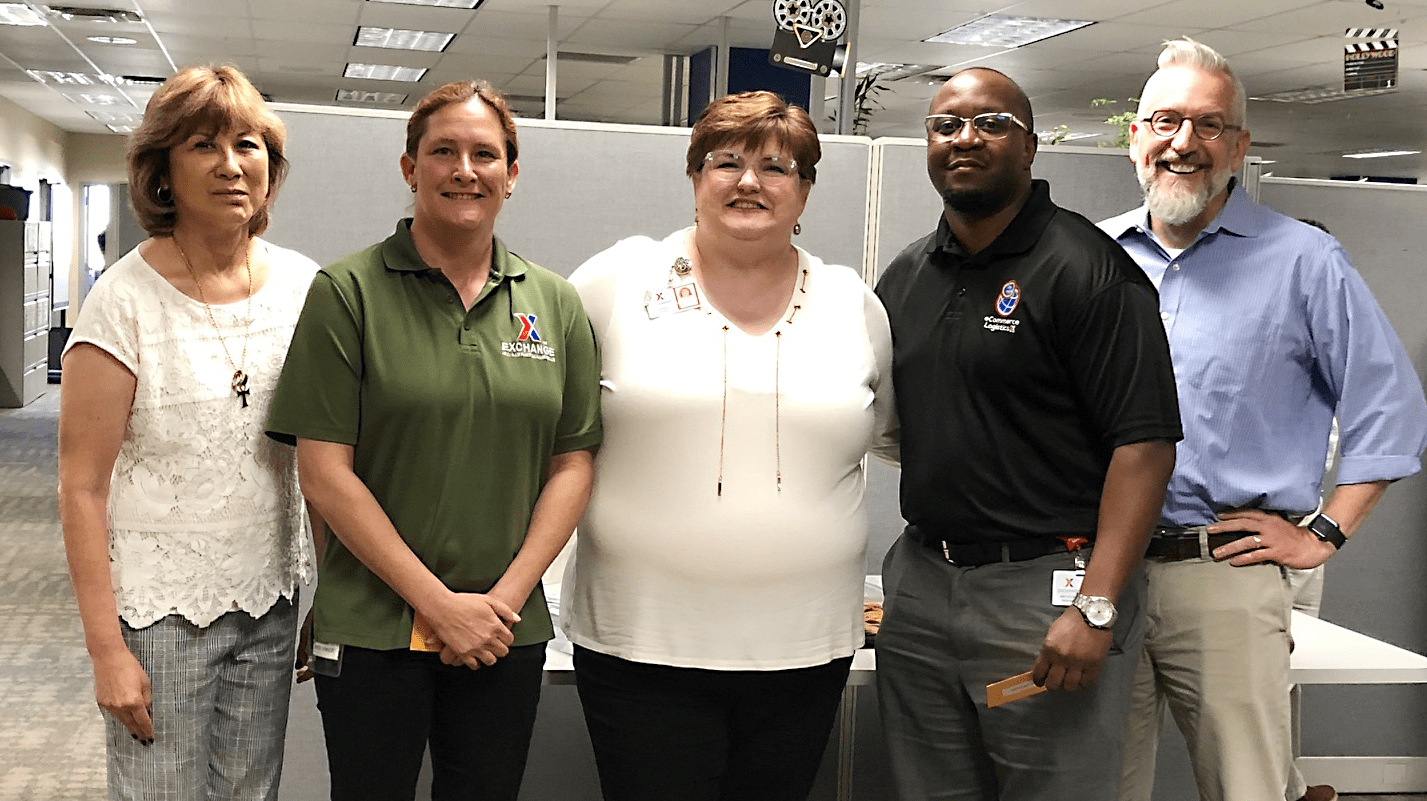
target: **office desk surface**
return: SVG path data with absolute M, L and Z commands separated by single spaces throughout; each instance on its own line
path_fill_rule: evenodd
M 1310 684 L 1427 683 L 1427 657 L 1319 619 L 1295 611 L 1291 619 L 1295 646 L 1291 658 L 1290 679 L 1296 683 Z M 552 647 L 547 650 L 546 684 L 573 684 L 571 656 Z M 855 653 L 849 685 L 868 685 L 874 682 L 875 650 L 861 649 Z

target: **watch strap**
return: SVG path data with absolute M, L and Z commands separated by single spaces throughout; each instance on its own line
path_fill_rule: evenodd
M 1313 518 L 1307 525 L 1308 530 L 1318 539 L 1333 545 L 1335 550 L 1340 549 L 1346 543 L 1346 537 L 1337 523 L 1326 514 L 1320 513 Z

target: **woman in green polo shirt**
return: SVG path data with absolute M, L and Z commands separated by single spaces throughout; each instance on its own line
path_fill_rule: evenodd
M 448 84 L 422 99 L 410 119 L 400 168 L 414 196 L 414 213 L 380 244 L 344 258 L 318 273 L 298 324 L 269 422 L 270 435 L 296 440 L 303 490 L 336 535 L 324 554 L 314 606 L 314 666 L 329 758 L 333 799 L 410 798 L 429 743 L 437 796 L 515 800 L 523 772 L 551 626 L 539 579 L 570 535 L 589 498 L 593 449 L 600 443 L 599 362 L 588 320 L 574 289 L 561 278 L 509 252 L 493 232 L 498 213 L 517 183 L 518 151 L 515 124 L 502 96 L 482 80 Z

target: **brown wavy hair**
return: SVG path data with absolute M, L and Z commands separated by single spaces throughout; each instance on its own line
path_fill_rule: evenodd
M 267 106 L 253 84 L 236 67 L 223 65 L 189 67 L 170 77 L 150 98 L 142 122 L 128 142 L 127 161 L 131 201 L 140 223 L 151 236 L 171 235 L 178 216 L 171 196 L 166 203 L 158 197 L 159 189 L 167 183 L 170 151 L 197 132 L 245 130 L 261 136 L 268 153 L 268 196 L 248 224 L 250 236 L 260 235 L 269 225 L 269 209 L 289 168 L 284 153 L 286 133 L 283 123 Z

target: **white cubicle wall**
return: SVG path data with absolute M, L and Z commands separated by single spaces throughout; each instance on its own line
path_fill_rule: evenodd
M 521 175 L 497 228 L 511 249 L 565 275 L 586 258 L 627 235 L 661 236 L 692 221 L 692 191 L 683 171 L 688 130 L 521 120 Z M 312 107 L 277 106 L 289 129 L 290 178 L 282 193 L 267 238 L 326 262 L 382 239 L 410 209 L 410 195 L 401 179 L 397 161 L 404 144 L 405 115 L 382 112 L 359 113 Z M 941 206 L 927 179 L 923 141 L 830 136 L 823 139 L 824 156 L 797 242 L 830 262 L 846 264 L 874 277 L 903 246 L 933 230 Z M 1427 192 L 1322 182 L 1264 180 L 1262 200 L 1288 214 L 1322 219 L 1342 240 L 1387 310 L 1418 366 L 1427 365 L 1427 321 L 1419 310 L 1423 284 L 1414 255 L 1427 251 L 1427 229 L 1411 224 L 1427 211 Z M 1420 579 L 1427 554 L 1427 490 L 1422 479 L 1409 479 L 1392 488 L 1378 513 L 1330 568 L 1324 617 L 1415 651 L 1427 651 L 1427 590 Z M 1304 740 L 1307 753 L 1427 754 L 1427 699 L 1419 688 L 1390 687 L 1367 690 L 1315 686 L 1306 694 Z M 523 797 L 548 801 L 598 799 L 583 723 L 571 688 L 558 686 L 546 692 Z M 1122 151 L 1060 146 L 1040 148 L 1033 172 L 1051 181 L 1055 201 L 1096 221 L 1139 204 L 1132 166 Z M 895 470 L 874 462 L 869 469 L 869 506 L 872 530 L 867 572 L 879 573 L 882 554 L 900 531 Z M 875 722 L 875 699 L 870 691 L 860 701 L 853 799 L 884 799 L 887 779 Z M 836 777 L 826 764 L 813 798 L 831 799 Z M 295 726 L 313 733 L 315 714 L 295 710 Z M 321 752 L 300 756 L 316 767 Z

